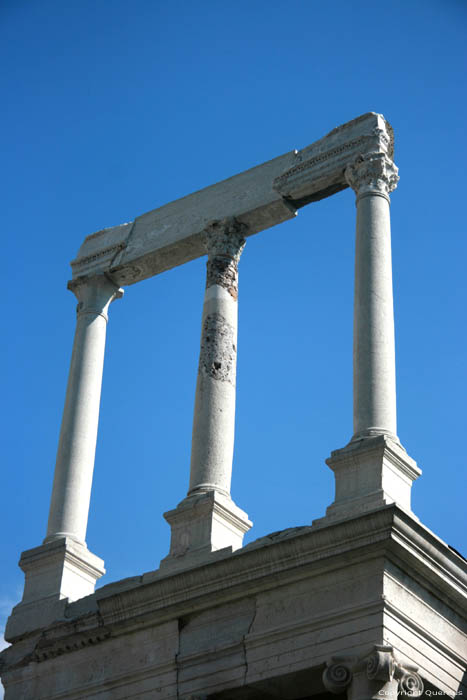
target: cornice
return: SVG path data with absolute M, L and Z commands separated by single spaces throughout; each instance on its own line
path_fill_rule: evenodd
M 146 627 L 166 623 L 186 615 L 282 586 L 327 573 L 342 571 L 363 561 L 385 558 L 403 561 L 405 575 L 421 575 L 449 606 L 451 600 L 457 604 L 467 589 L 467 564 L 432 533 L 396 506 L 390 505 L 372 513 L 328 526 L 323 525 L 298 528 L 261 539 L 234 553 L 222 552 L 213 553 L 211 560 L 198 567 L 172 573 L 154 572 L 103 587 L 92 596 L 68 605 L 66 611 L 67 620 L 60 620 L 42 631 L 42 638 L 54 638 L 50 654 L 56 649 L 67 649 L 67 639 L 79 634 L 77 643 L 82 645 L 101 629 L 113 637 Z M 48 649 L 43 641 L 40 648 Z

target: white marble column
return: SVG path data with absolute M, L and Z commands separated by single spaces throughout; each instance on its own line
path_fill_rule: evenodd
M 235 549 L 241 546 L 244 533 L 252 526 L 246 514 L 235 505 L 230 496 L 234 442 L 236 383 L 238 272 L 238 264 L 245 242 L 242 225 L 233 219 L 211 224 L 205 231 L 205 244 L 208 255 L 206 287 L 202 318 L 201 341 L 193 424 L 190 481 L 188 495 L 175 510 L 164 514 L 172 529 L 170 556 L 163 561 L 162 565 L 173 565 L 175 559 L 186 559 L 185 555 L 203 555 L 228 547 Z
M 60 616 L 67 600 L 76 600 L 92 593 L 97 579 L 105 573 L 102 560 L 88 550 L 85 541 L 95 454 L 104 356 L 108 307 L 113 300 L 122 296 L 123 291 L 102 275 L 68 284 L 78 299 L 76 328 L 56 463 L 47 534 L 43 544 L 22 553 L 19 565 L 26 575 L 22 601 L 14 608 L 7 625 L 7 634 L 11 637 L 19 636 Z
M 345 176 L 348 183 L 356 192 L 357 217 L 356 236 L 354 322 L 354 374 L 353 437 L 346 447 L 334 451 L 326 462 L 335 474 L 335 501 L 328 507 L 325 521 L 354 517 L 368 511 L 393 503 L 411 513 L 411 484 L 421 473 L 414 460 L 409 457 L 397 438 L 396 408 L 395 356 L 389 195 L 398 182 L 398 171 L 387 151 L 390 139 L 381 139 L 381 151 L 370 152 L 360 157 L 346 169 Z
M 237 322 L 238 288 L 238 263 L 246 241 L 239 226 L 232 223 L 228 225 L 214 224 L 206 232 L 206 247 L 208 254 L 206 286 L 202 319 L 201 342 L 194 412 L 189 495 L 211 491 L 217 491 L 229 497 L 230 493 L 234 440 L 236 389 Z
M 357 218 L 356 237 L 354 320 L 354 438 L 385 434 L 397 439 L 396 412 L 395 357 L 390 219 L 389 208 L 389 194 L 395 189 L 398 179 L 398 171 L 392 160 L 382 153 L 370 153 L 346 169 L 346 180 L 356 193 Z
M 70 283 L 69 287 L 78 299 L 76 328 L 56 462 L 47 533 L 45 543 L 67 537 L 84 545 L 87 525 L 96 446 L 108 314 L 109 303 L 123 295 L 123 291 L 102 275 L 80 282 Z

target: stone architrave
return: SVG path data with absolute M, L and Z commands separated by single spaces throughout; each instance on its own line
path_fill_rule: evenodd
M 236 387 L 237 326 L 238 310 L 238 265 L 245 243 L 245 226 L 232 219 L 221 222 L 213 222 L 205 231 L 205 244 L 208 255 L 206 285 L 202 318 L 201 341 L 193 424 L 190 481 L 188 495 L 175 510 L 167 512 L 164 516 L 171 526 L 172 533 L 170 555 L 162 562 L 165 567 L 181 557 L 186 561 L 186 555 L 198 557 L 229 546 L 233 550 L 241 547 L 244 535 L 252 525 L 246 514 L 235 505 L 230 496 L 234 442 Z
M 205 255 L 204 239 L 206 227 L 213 221 L 222 221 L 233 217 L 246 226 L 245 238 L 295 217 L 297 209 L 347 188 L 345 169 L 361 154 L 372 152 L 385 153 L 391 158 L 393 154 L 393 130 L 382 115 L 370 112 L 339 126 L 322 138 L 301 150 L 294 150 L 234 176 L 139 216 L 132 222 L 104 229 L 86 237 L 76 257 L 72 262 L 73 279 L 104 273 L 118 285 L 129 285 Z

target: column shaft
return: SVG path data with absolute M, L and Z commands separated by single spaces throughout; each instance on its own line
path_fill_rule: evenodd
M 108 307 L 113 299 L 122 296 L 122 292 L 112 283 L 102 276 L 70 287 L 78 299 L 77 322 L 58 449 L 47 532 L 45 543 L 68 536 L 81 544 L 85 542 L 95 454 L 103 368 Z
M 105 343 L 108 305 L 115 299 L 122 296 L 124 292 L 102 275 L 72 283 L 68 286 L 78 298 L 77 321 L 59 442 L 46 538 L 42 545 L 23 552 L 19 564 L 25 575 L 25 583 L 22 601 L 14 608 L 8 621 L 6 634 L 13 639 L 62 617 L 67 601 L 73 601 L 93 593 L 96 581 L 105 573 L 104 562 L 87 549 L 85 541 L 95 454 Z
M 361 156 L 345 171 L 346 181 L 356 192 L 357 215 L 356 238 L 354 323 L 354 403 L 353 407 L 354 435 L 346 447 L 333 451 L 326 463 L 335 473 L 335 501 L 327 508 L 326 518 L 339 519 L 357 516 L 393 502 L 410 513 L 411 484 L 421 473 L 413 459 L 408 456 L 397 438 L 394 325 L 389 202 L 389 195 L 398 182 L 397 168 L 386 153 L 377 151 Z
M 214 551 L 228 548 L 235 550 L 242 546 L 243 536 L 252 525 L 247 516 L 231 499 L 230 492 L 234 443 L 237 324 L 238 262 L 245 243 L 242 227 L 234 218 L 211 224 L 206 230 L 206 249 L 208 254 L 206 287 L 202 318 L 201 343 L 194 412 L 189 492 L 187 496 L 175 509 L 164 514 L 171 527 L 171 542 L 169 555 L 161 561 L 161 567 L 181 568 L 207 560 Z
M 189 495 L 216 490 L 226 495 L 230 495 L 232 464 L 234 444 L 237 325 L 238 261 L 245 243 L 244 238 L 235 230 L 227 233 L 214 227 L 207 232 L 208 261 L 207 266 L 207 278 L 202 320 L 200 356 L 196 390 L 193 429 Z
M 355 436 L 387 433 L 397 435 L 396 416 L 395 355 L 390 222 L 388 198 L 375 193 L 366 193 L 357 200 L 354 323 L 354 432 Z
M 397 169 L 389 158 L 382 154 L 370 154 L 347 169 L 346 174 L 347 180 L 357 194 L 357 215 L 355 271 L 354 333 L 354 439 L 384 434 L 397 437 L 396 415 L 395 355 L 390 220 L 389 209 L 389 192 L 395 188 L 398 179 Z

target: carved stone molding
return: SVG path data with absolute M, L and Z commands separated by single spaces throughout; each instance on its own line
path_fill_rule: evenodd
M 372 653 L 367 662 L 366 672 L 369 680 L 391 681 L 394 678 L 395 662 L 391 647 L 386 648 L 382 647 L 379 647 Z
M 345 178 L 350 187 L 356 192 L 357 196 L 362 196 L 366 194 L 382 194 L 387 197 L 396 188 L 399 178 L 398 173 L 398 169 L 392 160 L 382 153 L 370 153 L 367 155 L 358 157 L 353 164 L 349 165 L 345 171 Z
M 205 247 L 208 254 L 206 288 L 216 285 L 222 286 L 236 300 L 238 296 L 238 263 L 246 242 L 245 237 L 246 227 L 234 218 L 229 218 L 223 221 L 214 222 L 205 229 Z
M 327 666 L 323 673 L 322 679 L 325 687 L 328 691 L 335 694 L 339 694 L 345 691 L 352 681 L 353 673 L 351 669 L 354 665 L 354 662 L 334 657 L 327 663 Z
M 88 646 L 93 646 L 109 638 L 111 634 L 109 630 L 105 628 L 101 628 L 97 631 L 77 633 L 72 638 L 53 640 L 41 639 L 36 646 L 33 656 L 34 660 L 39 663 L 56 657 L 69 652 L 75 651 Z
M 423 682 L 417 671 L 417 667 L 406 665 L 404 666 L 399 664 L 395 669 L 395 677 L 398 681 L 398 691 L 400 696 L 419 697 L 423 694 L 424 690 Z
M 122 298 L 124 294 L 124 290 L 119 288 L 116 284 L 111 281 L 104 275 L 98 275 L 90 277 L 73 280 L 68 283 L 68 289 L 74 293 L 78 300 L 77 309 L 78 316 L 89 314 L 102 316 L 106 321 L 108 320 L 107 313 L 110 303 L 116 299 Z
M 368 698 L 374 697 L 375 682 L 381 682 L 381 689 L 388 683 L 397 682 L 397 691 L 399 695 L 416 698 L 422 696 L 424 689 L 423 682 L 417 671 L 417 667 L 399 661 L 395 656 L 393 647 L 386 645 L 375 645 L 374 651 L 359 660 L 354 657 L 332 657 L 327 663 L 322 677 L 325 688 L 336 695 L 342 693 L 348 689 L 354 680 L 354 673 L 358 677 L 361 686 L 362 673 L 369 683 L 368 690 Z

